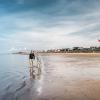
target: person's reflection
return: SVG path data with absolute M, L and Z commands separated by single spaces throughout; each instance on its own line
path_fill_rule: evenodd
M 35 72 L 34 74 L 35 71 L 33 66 L 31 67 L 30 65 L 29 69 L 30 75 L 30 79 L 35 79 Z

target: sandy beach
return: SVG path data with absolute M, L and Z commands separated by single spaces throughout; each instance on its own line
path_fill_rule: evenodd
M 62 56 L 60 55 L 67 56 L 89 56 L 90 57 L 91 56 L 96 57 L 100 57 L 100 53 L 38 53 L 42 56 L 46 55 L 44 56 L 53 55 L 57 55 Z
M 8 85 L 6 88 L 6 92 L 0 100 L 100 100 L 100 94 L 99 96 L 100 90 L 100 54 L 97 53 L 93 54 L 88 53 L 84 54 L 82 53 L 74 54 L 54 53 L 56 54 L 51 53 L 47 54 L 48 53 L 43 53 L 40 55 L 41 61 L 41 73 L 37 75 L 33 78 L 30 78 L 30 74 L 28 70 L 29 70 L 27 66 L 28 63 L 25 63 L 26 66 L 24 70 L 21 70 L 22 72 L 20 76 L 22 76 L 23 81 L 20 78 L 20 81 L 17 76 L 17 80 L 18 80 L 16 83 L 13 83 L 13 81 L 11 86 Z M 23 76 L 23 75 L 25 72 L 26 69 L 28 74 Z M 23 61 L 27 62 L 27 58 Z M 16 73 L 16 69 L 14 69 Z M 14 54 L 13 59 L 15 56 Z M 20 55 L 20 56 L 24 57 L 21 55 Z M 19 62 L 18 60 L 17 64 Z
M 37 90 L 33 91 L 33 90 L 30 92 L 31 96 L 30 100 L 100 100 L 100 94 L 99 96 L 100 90 L 100 54 L 94 53 L 96 54 L 85 53 L 87 54 L 82 53 L 78 54 L 74 53 L 66 54 L 59 54 L 55 53 L 57 54 L 42 54 L 43 72 L 41 75 L 41 79 L 39 81 L 39 85 L 36 87 L 34 88 Z M 36 92 L 37 91 L 39 92 Z
M 48 70 L 48 74 L 47 72 L 45 76 L 44 76 L 48 82 L 46 80 L 46 84 L 44 86 L 44 91 L 45 91 L 43 95 L 41 95 L 41 98 L 45 98 L 43 100 L 47 99 L 45 100 L 100 100 L 100 94 L 99 96 L 100 90 L 100 57 L 99 59 L 100 54 L 96 53 L 92 54 L 94 53 L 72 53 L 65 54 L 61 53 L 63 54 L 46 54 L 46 57 L 44 57 L 44 67 L 47 67 L 44 69 Z

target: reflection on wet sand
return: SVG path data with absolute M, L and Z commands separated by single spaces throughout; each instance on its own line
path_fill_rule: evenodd
M 37 56 L 35 60 L 29 60 L 29 64 L 30 66 L 29 67 L 30 79 L 39 79 L 41 74 L 41 64 L 40 66 L 41 62 L 40 60 Z

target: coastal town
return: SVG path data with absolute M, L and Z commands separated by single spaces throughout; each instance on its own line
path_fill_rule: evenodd
M 56 49 L 42 50 L 32 50 L 39 53 L 100 53 L 100 47 L 94 46 L 90 46 L 92 47 L 79 47 L 65 48 Z M 19 51 L 13 52 L 13 54 L 19 54 L 28 55 L 29 54 L 31 50 L 23 50 Z
M 96 47 L 92 46 L 90 47 L 76 47 L 68 48 L 56 49 L 52 49 L 39 51 L 39 52 L 48 53 L 100 53 L 100 47 L 98 47 L 94 46 Z

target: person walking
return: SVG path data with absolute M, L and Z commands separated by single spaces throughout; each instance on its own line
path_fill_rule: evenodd
M 33 66 L 33 61 L 35 60 L 35 56 L 34 51 L 31 50 L 30 54 L 29 55 L 29 61 L 31 66 Z

